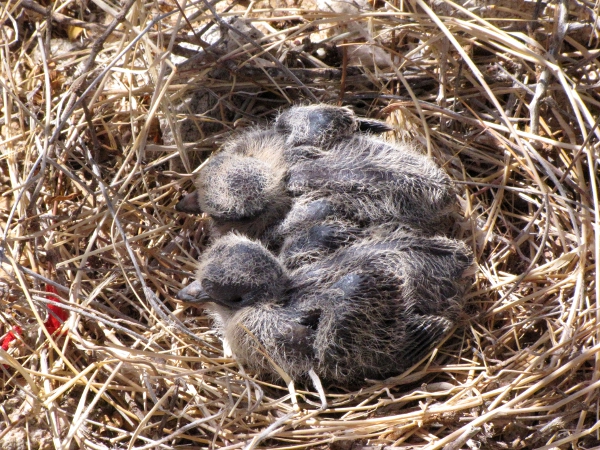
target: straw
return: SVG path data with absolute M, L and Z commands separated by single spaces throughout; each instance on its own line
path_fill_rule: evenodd
M 401 0 L 345 4 L 299 0 L 280 2 L 248 1 L 149 1 L 37 2 L 25 0 L 0 4 L 0 234 L 3 238 L 0 262 L 0 340 L 10 332 L 16 337 L 0 353 L 0 448 L 111 448 L 330 449 L 591 448 L 599 441 L 600 334 L 599 275 L 596 265 L 600 252 L 600 206 L 598 186 L 600 48 L 599 5 L 589 1 L 449 1 Z M 366 380 L 363 389 L 351 392 L 325 386 L 326 404 L 312 385 L 262 382 L 227 355 L 205 312 L 178 304 L 173 296 L 192 279 L 197 259 L 207 244 L 206 219 L 181 215 L 174 208 L 181 195 L 193 189 L 190 173 L 238 129 L 267 122 L 288 105 L 318 101 L 352 106 L 359 115 L 385 120 L 394 127 L 387 140 L 415 139 L 458 183 L 454 233 L 473 247 L 477 259 L 463 324 L 411 371 L 385 381 Z M 61 332 L 51 334 L 44 326 L 50 304 L 70 312 Z

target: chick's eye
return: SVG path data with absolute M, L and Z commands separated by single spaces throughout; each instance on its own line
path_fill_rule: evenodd
M 220 302 L 237 303 L 242 300 L 241 289 L 240 285 L 230 284 L 222 284 L 205 278 L 201 283 L 203 289 L 209 297 Z

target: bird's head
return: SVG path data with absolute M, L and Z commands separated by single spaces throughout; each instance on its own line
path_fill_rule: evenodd
M 283 268 L 277 259 L 261 244 L 239 235 L 229 234 L 217 240 L 205 254 L 202 259 L 197 274 L 196 281 L 177 293 L 177 298 L 189 303 L 202 303 L 211 302 L 230 309 L 238 309 L 262 302 L 277 302 L 286 287 L 287 277 Z

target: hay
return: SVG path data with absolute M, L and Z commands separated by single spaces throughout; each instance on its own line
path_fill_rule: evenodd
M 20 325 L 24 335 L 0 353 L 2 361 L 0 443 L 6 448 L 44 448 L 338 448 L 388 446 L 411 448 L 588 448 L 599 443 L 599 277 L 596 266 L 599 250 L 598 150 L 599 8 L 593 1 L 507 2 L 397 0 L 370 10 L 317 11 L 310 1 L 203 2 L 141 1 L 48 2 L 48 7 L 26 0 L 0 4 L 1 182 L 0 231 L 3 237 L 1 320 L 3 336 Z M 321 412 L 318 394 L 297 385 L 297 407 L 287 388 L 257 381 L 223 353 L 207 319 L 197 310 L 183 309 L 172 297 L 188 281 L 204 242 L 203 221 L 174 213 L 175 201 L 192 186 L 188 173 L 235 128 L 264 121 L 290 102 L 315 100 L 353 105 L 361 115 L 377 116 L 399 127 L 389 139 L 417 138 L 460 184 L 461 219 L 457 215 L 456 234 L 473 245 L 477 258 L 477 278 L 468 296 L 472 318 L 414 370 L 384 382 L 374 382 L 358 392 L 327 391 L 329 408 Z M 70 314 L 67 334 L 50 336 L 43 327 L 51 297 L 44 284 L 51 283 Z M 210 46 L 216 22 L 229 37 L 223 45 Z M 194 58 L 176 68 L 169 58 L 172 53 Z M 245 17 L 259 32 L 233 21 L 233 15 Z M 332 43 L 343 49 L 341 56 L 332 54 Z

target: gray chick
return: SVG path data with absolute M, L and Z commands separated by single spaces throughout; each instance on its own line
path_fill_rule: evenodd
M 456 323 L 463 309 L 463 273 L 472 263 L 472 254 L 463 243 L 443 237 L 419 237 L 402 231 L 384 239 L 363 239 L 315 263 L 290 272 L 260 243 L 239 235 L 231 234 L 217 240 L 202 258 L 196 280 L 178 293 L 178 298 L 192 304 L 205 304 L 214 319 L 216 328 L 228 342 L 234 354 L 242 364 L 264 377 L 276 379 L 278 374 L 277 366 L 295 380 L 304 381 L 311 372 L 328 384 L 349 387 L 359 386 L 366 379 L 381 379 L 401 373 L 427 354 Z
M 177 211 L 199 214 L 205 212 L 215 220 L 218 230 L 224 222 L 226 232 L 234 221 L 246 222 L 270 209 L 280 210 L 281 203 L 289 203 L 288 198 L 281 202 L 281 189 L 272 189 L 274 185 L 281 185 L 283 170 L 302 160 L 320 157 L 326 148 L 343 138 L 358 132 L 382 132 L 392 130 L 387 124 L 376 120 L 359 118 L 348 108 L 320 104 L 316 105 L 293 107 L 283 112 L 277 119 L 273 128 L 263 130 L 257 129 L 244 132 L 225 143 L 218 156 L 211 158 L 198 174 L 197 183 L 197 191 L 184 197 L 176 206 Z M 244 204 L 251 195 L 253 200 L 251 205 Z M 261 190 L 263 183 L 267 184 L 271 189 Z M 231 164 L 224 162 L 228 158 L 236 161 Z M 267 174 L 268 166 L 272 168 L 272 174 Z M 276 217 L 280 214 L 271 214 Z
M 297 207 L 302 211 L 317 199 L 322 206 L 324 201 L 328 207 L 321 206 L 319 214 L 324 214 L 328 210 L 362 224 L 379 224 L 397 221 L 420 230 L 426 231 L 450 210 L 455 192 L 450 178 L 430 159 L 420 154 L 408 144 L 393 144 L 368 136 L 357 135 L 338 143 L 328 152 L 316 160 L 305 160 L 294 165 L 288 172 L 286 188 L 296 198 L 302 198 Z
M 267 227 L 282 220 L 290 208 L 292 200 L 285 186 L 285 178 L 288 168 L 283 152 L 285 146 L 284 137 L 272 130 L 251 130 L 226 143 L 221 152 L 211 158 L 198 173 L 195 182 L 197 190 L 185 196 L 176 206 L 177 211 L 194 214 L 207 213 L 211 219 L 211 233 L 214 238 L 233 230 L 238 231 L 252 237 L 260 237 Z
M 428 158 L 415 152 L 409 145 L 393 145 L 364 134 L 356 133 L 361 130 L 384 131 L 386 126 L 374 121 L 358 119 L 349 109 L 324 105 L 293 107 L 280 115 L 272 129 L 246 132 L 226 144 L 221 152 L 207 163 L 198 174 L 196 191 L 186 196 L 176 207 L 179 211 L 194 213 L 206 212 L 212 219 L 214 237 L 234 229 L 254 238 L 264 238 L 265 242 L 276 242 L 274 249 L 292 230 L 305 228 L 312 221 L 339 217 L 360 227 L 373 224 L 404 222 L 430 231 L 435 230 L 435 225 L 448 210 L 453 198 L 452 186 L 448 176 Z M 306 216 L 304 208 L 312 202 L 326 199 L 327 207 L 319 212 L 321 218 L 311 216 L 309 221 L 300 219 Z M 279 229 L 271 228 L 283 220 L 292 204 L 292 211 L 286 224 Z

